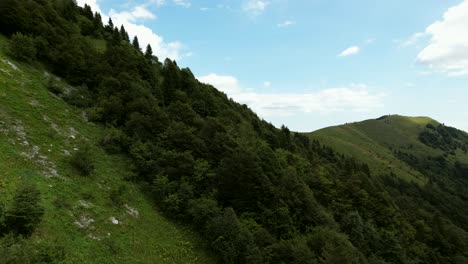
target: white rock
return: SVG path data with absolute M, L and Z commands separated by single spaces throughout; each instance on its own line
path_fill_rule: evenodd
M 79 220 L 78 220 L 74 222 L 78 227 L 83 228 L 87 228 L 91 226 L 91 225 L 94 221 L 95 220 L 91 218 L 86 216 L 82 215 Z
M 3 62 L 7 64 L 12 68 L 15 70 L 19 70 L 19 68 L 14 64 L 8 60 L 3 60 Z
M 120 223 L 119 222 L 115 217 L 111 217 L 110 220 L 112 223 L 116 225 Z
M 131 207 L 126 204 L 124 205 L 127 210 L 127 214 L 132 216 L 136 218 L 140 217 L 139 216 L 139 213 L 137 209 Z
M 78 201 L 81 206 L 85 208 L 89 208 L 93 206 L 93 204 L 89 202 L 89 203 L 83 200 L 80 200 Z

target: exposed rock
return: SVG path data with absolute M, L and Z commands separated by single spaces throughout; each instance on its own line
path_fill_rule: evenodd
M 8 60 L 4 59 L 2 61 L 8 65 L 13 69 L 16 70 L 20 70 L 15 64 Z
M 136 218 L 138 218 L 139 217 L 139 213 L 137 209 L 131 207 L 126 204 L 124 205 L 127 210 L 127 214 Z
M 116 225 L 119 224 L 119 220 L 118 220 L 114 217 L 110 217 L 110 219 L 109 219 L 112 223 Z
M 74 222 L 79 228 L 86 229 L 93 229 L 92 223 L 94 223 L 94 219 L 85 215 L 81 215 L 79 219 L 78 220 Z

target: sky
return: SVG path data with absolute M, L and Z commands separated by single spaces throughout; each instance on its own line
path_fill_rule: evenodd
M 77 0 L 79 5 L 88 4 L 103 15 L 106 25 L 109 15 L 117 27 L 123 24 L 130 35 L 137 35 L 143 50 L 149 43 L 161 61 L 168 57 L 177 61 L 179 67 L 189 67 L 201 82 L 211 84 L 238 102 L 247 104 L 262 118 L 278 127 L 284 124 L 294 131 L 307 132 L 330 126 L 379 117 L 388 114 L 415 116 L 429 116 L 443 123 L 468 131 L 468 0 L 394 0 L 390 1 L 376 0 L 124 0 Z

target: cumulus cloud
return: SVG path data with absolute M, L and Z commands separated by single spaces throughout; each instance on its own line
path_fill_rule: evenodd
M 270 87 L 271 86 L 271 82 L 269 81 L 264 81 L 263 86 L 266 87 Z
M 255 16 L 262 14 L 270 4 L 268 1 L 262 0 L 245 0 L 242 7 L 243 11 Z
M 292 26 L 296 24 L 296 22 L 295 21 L 287 20 L 283 22 L 276 25 L 280 28 L 287 28 Z
M 417 61 L 428 66 L 432 71 L 445 73 L 450 76 L 468 75 L 468 0 L 464 0 L 463 2 L 448 9 L 443 15 L 443 19 L 435 22 L 427 27 L 424 33 L 431 37 L 428 45 L 417 55 Z
M 420 41 L 423 37 L 427 36 L 428 35 L 424 32 L 418 32 L 414 34 L 408 39 L 401 44 L 401 47 L 406 47 L 414 45 Z
M 100 8 L 97 2 L 97 0 L 77 0 L 77 4 L 80 6 L 84 6 L 84 4 L 86 4 L 90 6 L 93 12 L 97 12 L 102 13 Z
M 338 56 L 341 57 L 345 57 L 358 54 L 359 52 L 360 54 L 361 49 L 357 46 L 353 46 L 351 47 L 350 47 L 341 52 Z
M 234 94 L 239 94 L 241 91 L 240 86 L 238 81 L 235 77 L 231 76 L 219 75 L 213 73 L 205 76 L 200 77 L 196 78 L 201 82 L 213 85 L 215 87 L 219 90 L 229 95 Z
M 370 112 L 383 107 L 383 100 L 386 95 L 379 93 L 370 93 L 371 89 L 367 86 L 362 84 L 352 84 L 346 87 L 329 88 L 314 92 L 298 93 L 263 93 L 251 92 L 241 86 L 239 81 L 234 76 L 226 76 L 213 74 L 197 78 L 202 82 L 210 84 L 227 94 L 228 96 L 241 103 L 245 103 L 262 117 L 283 116 L 288 116 L 303 113 L 320 113 L 325 114 L 337 112 L 351 111 L 356 112 Z
M 113 20 L 117 20 L 130 22 L 134 22 L 138 20 L 151 19 L 156 19 L 156 16 L 145 8 L 144 6 L 138 6 L 133 9 L 134 10 L 128 11 L 124 11 L 119 13 L 112 9 L 109 13 L 109 16 L 113 18 Z M 113 23 L 117 25 L 119 24 L 117 23 Z
M 85 3 L 91 6 L 94 11 L 100 12 L 103 18 L 103 22 L 107 23 L 108 18 L 111 17 L 115 26 L 123 25 L 131 37 L 138 36 L 140 45 L 144 48 L 149 44 L 152 45 L 153 53 L 161 59 L 170 58 L 178 61 L 182 57 L 181 52 L 184 46 L 180 41 L 169 42 L 165 42 L 163 38 L 157 34 L 150 28 L 141 23 L 145 20 L 156 19 L 156 16 L 142 5 L 132 8 L 134 9 L 118 12 L 112 8 L 107 15 L 101 10 L 97 0 L 77 0 L 78 5 L 83 6 Z M 151 1 L 159 5 L 164 4 L 164 0 L 155 0 Z

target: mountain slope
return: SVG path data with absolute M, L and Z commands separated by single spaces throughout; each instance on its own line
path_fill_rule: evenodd
M 395 151 L 400 150 L 404 150 L 417 156 L 425 155 L 436 156 L 442 155 L 445 153 L 442 149 L 433 148 L 421 142 L 419 136 L 426 128 L 428 124 L 436 126 L 440 125 L 440 123 L 428 117 L 409 117 L 394 115 L 365 121 L 326 128 L 308 134 L 312 137 L 319 140 L 325 144 L 331 146 L 339 152 L 367 163 L 373 171 L 377 174 L 393 173 L 406 180 L 422 184 L 426 183 L 427 179 L 420 171 L 416 170 L 400 159 Z M 457 158 L 466 160 L 467 156 L 464 153 L 458 152 Z
M 73 0 L 48 1 L 38 0 L 5 0 L 0 3 L 0 32 L 8 36 L 12 56 L 29 63 L 31 69 L 44 67 L 65 80 L 74 87 L 47 83 L 48 88 L 58 96 L 53 102 L 58 105 L 46 119 L 58 124 L 80 120 L 81 111 L 67 114 L 59 109 L 77 109 L 64 104 L 63 100 L 82 109 L 94 124 L 80 127 L 78 122 L 71 127 L 90 140 L 79 138 L 79 151 L 70 151 L 75 170 L 70 169 L 70 160 L 55 160 L 59 174 L 70 178 L 78 172 L 88 174 L 96 166 L 95 175 L 105 181 L 89 185 L 85 177 L 72 189 L 85 194 L 78 206 L 104 213 L 98 219 L 122 223 L 111 227 L 125 227 L 126 219 L 113 215 L 116 207 L 132 213 L 125 205 L 135 208 L 133 197 L 141 197 L 141 193 L 126 197 L 125 189 L 111 184 L 124 178 L 141 183 L 154 205 L 172 220 L 194 227 L 224 263 L 466 263 L 468 239 L 466 192 L 463 164 L 445 163 L 438 157 L 430 162 L 398 149 L 399 157 L 428 178 L 428 184 L 411 184 L 391 174 L 377 178 L 366 164 L 342 155 L 302 134 L 292 132 L 284 126 L 279 129 L 261 119 L 245 105 L 238 104 L 211 86 L 199 82 L 188 68 L 181 69 L 174 60 L 167 59 L 160 63 L 149 45 L 143 53 L 136 37 L 131 41 L 123 26 L 117 28 L 110 19 L 104 27 L 100 16 L 88 6 L 78 8 Z M 444 149 L 459 148 L 460 140 L 452 138 L 455 132 L 434 126 L 423 137 L 426 143 Z M 20 246 L 8 246 L 12 236 L 19 234 L 16 223 L 10 220 L 16 211 L 9 209 L 6 222 L 0 216 L 0 225 L 14 232 L 0 232 L 0 243 L 10 249 L 19 248 L 31 253 Z M 159 250 L 165 239 L 159 236 L 159 227 L 144 226 L 147 233 L 138 235 L 135 239 L 149 235 L 154 239 L 143 245 L 142 249 Z M 119 158 L 130 158 L 132 165 L 122 162 L 114 166 L 104 166 L 111 157 L 100 150 L 101 145 L 110 153 L 119 153 Z M 133 234 L 122 233 L 123 252 L 132 251 Z M 15 108 L 15 97 L 5 99 L 18 114 L 31 112 L 31 108 L 23 104 Z M 49 144 L 51 157 L 56 155 L 47 133 L 42 133 L 33 144 Z M 99 236 L 103 254 L 121 249 Z M 93 229 L 62 236 L 64 240 L 79 241 Z M 74 259 L 91 251 L 78 243 L 71 254 Z M 112 203 L 106 204 L 98 193 L 107 191 L 107 185 L 111 186 Z M 32 230 L 32 241 L 39 237 L 48 218 L 47 214 L 37 230 Z M 102 126 L 106 127 L 100 138 L 85 131 Z M 35 87 L 25 87 L 24 92 L 41 101 L 41 94 L 35 94 Z M 78 214 L 79 225 L 87 224 L 90 214 Z M 48 194 L 48 186 L 33 178 L 42 193 Z M 57 219 L 74 216 L 64 209 L 58 211 Z M 168 256 L 175 262 L 184 262 L 176 251 Z M 66 221 L 56 221 L 59 230 L 73 225 Z M 50 136 L 64 129 L 48 123 L 51 128 Z M 427 166 L 449 175 L 427 173 Z M 56 189 L 65 188 L 76 181 L 64 181 Z M 133 258 L 139 258 L 139 252 L 131 252 Z M 58 199 L 56 208 L 67 208 L 62 205 Z M 75 142 L 68 134 L 66 141 Z M 96 221 L 100 228 L 108 227 Z M 54 247 L 60 245 L 49 240 Z M 15 255 L 9 251 L 4 256 Z M 445 175 L 451 181 L 443 181 Z M 33 173 L 43 172 L 37 168 Z
M 46 89 L 48 79 L 55 78 L 38 65 L 34 67 L 14 61 L 5 56 L 6 38 L 0 37 L 0 203 L 9 206 L 16 189 L 23 184 L 31 184 L 37 187 L 41 193 L 45 214 L 31 240 L 39 248 L 52 246 L 54 252 L 62 250 L 67 263 L 215 263 L 208 252 L 204 250 L 200 239 L 188 229 L 174 224 L 158 213 L 150 201 L 143 195 L 138 186 L 126 180 L 132 175 L 130 161 L 123 156 L 106 154 L 98 145 L 105 131 L 103 127 L 87 122 L 83 111 L 69 105 Z M 89 176 L 81 176 L 70 164 L 73 153 L 87 144 L 91 146 L 95 172 Z M 67 90 L 69 86 L 65 82 L 57 82 Z M 1 263 L 7 261 L 1 257 L 8 257 L 5 252 L 0 258 Z
M 468 133 L 442 124 L 430 118 L 424 117 L 409 117 L 394 115 L 361 122 L 326 128 L 309 134 L 311 138 L 318 139 L 327 145 L 332 146 L 339 152 L 363 162 L 367 162 L 376 177 L 376 181 L 380 181 L 394 198 L 399 208 L 411 215 L 416 214 L 420 219 L 425 214 L 433 212 L 446 216 L 453 224 L 467 231 L 468 225 L 468 212 L 463 209 L 468 207 Z

